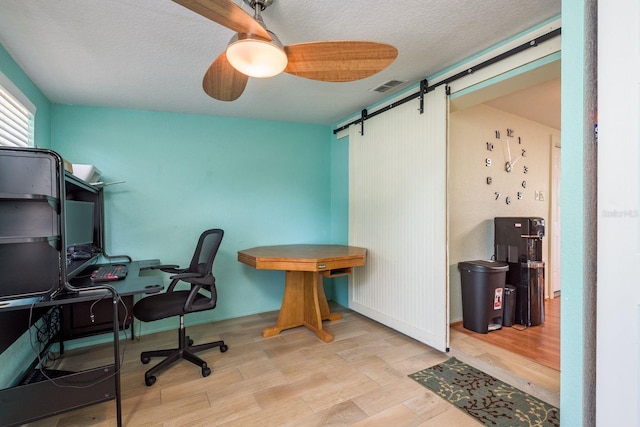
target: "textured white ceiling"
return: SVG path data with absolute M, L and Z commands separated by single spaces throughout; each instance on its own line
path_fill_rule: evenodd
M 561 89 L 561 80 L 558 78 L 503 96 L 499 97 L 487 102 L 487 104 L 495 108 L 514 114 L 559 130 L 561 127 L 561 101 L 560 97 Z
M 398 47 L 399 55 L 395 62 L 385 70 L 364 80 L 347 83 L 317 82 L 285 74 L 266 79 L 251 78 L 243 95 L 235 102 L 218 101 L 206 96 L 201 87 L 203 74 L 210 64 L 225 48 L 233 32 L 169 0 L 1 0 L 0 5 L 0 43 L 49 99 L 54 103 L 139 109 L 312 123 L 331 124 L 387 97 L 394 92 L 380 94 L 369 90 L 390 79 L 407 80 L 406 84 L 395 89 L 396 92 L 551 18 L 560 16 L 560 0 L 515 1 L 511 0 L 367 0 L 276 0 L 263 14 L 264 21 L 285 45 L 311 41 L 338 40 L 367 40 L 388 43 Z M 248 12 L 253 13 L 241 0 L 233 0 Z

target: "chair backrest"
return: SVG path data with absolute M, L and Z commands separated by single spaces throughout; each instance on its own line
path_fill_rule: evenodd
M 203 232 L 200 237 L 192 259 L 190 264 L 189 271 L 200 273 L 204 278 L 212 273 L 213 263 L 225 232 L 221 229 L 210 229 Z

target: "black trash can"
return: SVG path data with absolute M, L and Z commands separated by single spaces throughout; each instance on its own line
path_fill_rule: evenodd
M 463 306 L 463 326 L 467 329 L 480 333 L 487 333 L 491 330 L 501 329 L 503 320 L 504 290 L 507 272 L 509 268 L 507 263 L 488 260 L 462 261 L 458 265 L 461 275 L 462 300 Z
M 515 322 L 516 296 L 516 287 L 511 285 L 506 285 L 504 292 L 503 320 L 503 326 L 511 327 Z

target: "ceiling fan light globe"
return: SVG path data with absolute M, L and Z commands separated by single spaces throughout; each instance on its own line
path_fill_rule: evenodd
M 286 68 L 288 61 L 286 54 L 283 49 L 273 42 L 248 37 L 236 39 L 229 44 L 226 51 L 226 55 L 229 62 L 235 69 L 246 75 L 253 77 L 262 78 L 271 77 L 281 73 Z

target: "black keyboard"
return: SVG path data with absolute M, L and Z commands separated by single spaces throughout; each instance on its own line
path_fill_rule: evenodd
M 101 266 L 90 275 L 92 282 L 100 282 L 118 280 L 125 278 L 128 272 L 128 269 L 126 265 L 118 264 L 113 264 L 111 265 Z

